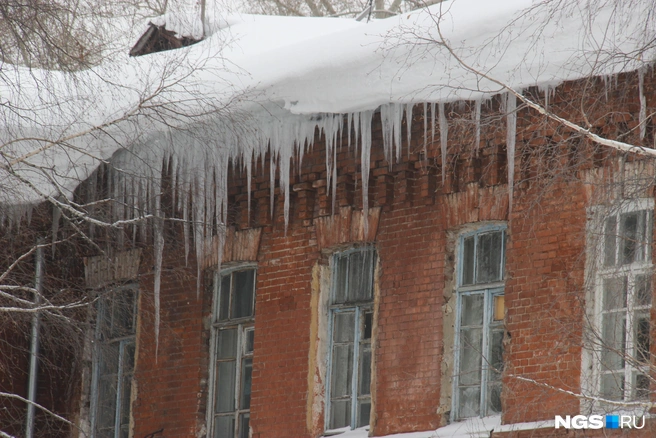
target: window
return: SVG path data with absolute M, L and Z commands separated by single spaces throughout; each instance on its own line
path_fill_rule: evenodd
M 458 258 L 455 368 L 452 415 L 454 420 L 478 416 L 494 415 L 501 412 L 501 374 L 503 370 L 504 300 L 505 227 L 496 225 L 484 227 L 475 232 L 463 234 L 459 238 Z
M 135 359 L 136 310 L 138 290 L 134 287 L 122 287 L 105 293 L 97 302 L 97 320 L 96 324 L 93 361 L 91 411 L 92 436 L 99 438 L 127 438 L 129 434 L 131 391 Z
M 210 377 L 209 418 L 210 436 L 217 438 L 249 438 L 249 428 L 254 338 L 255 284 L 255 269 L 251 267 L 227 270 L 215 275 L 214 288 L 214 300 L 211 348 L 212 366 Z
M 596 335 L 598 347 L 596 354 L 597 391 L 602 398 L 612 400 L 636 400 L 649 398 L 650 330 L 650 313 L 652 298 L 652 259 L 651 250 L 653 227 L 653 200 L 627 202 L 615 213 L 606 215 L 603 221 L 602 249 L 596 273 Z
M 326 428 L 330 430 L 345 427 L 357 428 L 369 424 L 371 405 L 371 394 L 370 390 L 372 363 L 372 350 L 371 345 L 373 322 L 373 279 L 376 254 L 373 248 L 367 247 L 336 254 L 333 258 L 333 278 L 330 305 L 330 328 L 329 369 L 328 374 Z

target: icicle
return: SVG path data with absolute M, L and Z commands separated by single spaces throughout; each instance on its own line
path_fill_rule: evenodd
M 164 245 L 163 226 L 161 214 L 161 195 L 158 189 L 151 194 L 155 197 L 154 226 L 154 252 L 155 257 L 154 280 L 154 301 L 155 323 L 156 361 L 157 361 L 159 341 L 160 317 L 160 293 L 161 285 L 162 263 Z
M 192 204 L 193 208 L 192 228 L 193 230 L 197 266 L 202 265 L 202 261 L 204 257 L 205 250 L 204 225 L 205 218 L 204 211 L 205 189 L 204 181 L 200 181 L 201 175 L 194 176 L 194 196 Z M 199 297 L 200 291 L 200 276 L 197 279 L 197 298 Z
M 96 191 L 97 185 L 98 174 L 101 168 L 100 166 L 97 170 L 92 173 L 88 186 L 87 197 L 87 201 L 92 202 L 96 200 L 97 195 Z M 90 239 L 94 238 L 95 225 L 89 221 L 89 235 Z M 88 209 L 89 215 L 94 216 L 95 214 L 95 208 L 92 204 Z
M 353 121 L 353 113 L 348 113 L 347 116 L 347 131 L 348 144 L 347 142 L 348 149 L 350 152 L 351 146 L 351 132 Z
M 399 162 L 401 158 L 402 148 L 402 130 L 403 110 L 403 106 L 399 104 L 392 104 L 392 114 L 393 118 L 392 121 L 393 123 L 394 141 L 396 157 L 396 162 Z
M 51 248 L 53 258 L 55 255 L 56 243 L 57 239 L 59 224 L 62 213 L 61 209 L 55 205 L 53 205 L 52 230 L 52 244 Z
M 139 215 L 136 199 L 135 200 L 137 191 L 135 187 L 135 182 L 134 178 L 131 178 L 131 193 L 131 201 L 132 215 L 132 219 L 136 219 Z M 132 225 L 132 247 L 136 246 L 136 241 L 137 231 L 138 227 L 136 223 Z
M 546 87 L 544 91 L 545 98 L 545 102 L 544 107 L 548 112 L 549 108 L 549 105 L 550 89 L 549 85 L 546 85 Z
M 439 108 L 439 119 L 440 139 L 441 151 L 442 181 L 443 185 L 445 183 L 446 167 L 447 154 L 448 136 L 448 125 L 445 112 L 444 104 L 445 103 L 441 102 L 438 104 Z
M 178 183 L 177 178 L 177 165 L 176 161 L 175 156 L 172 156 L 170 161 L 171 165 L 169 170 L 171 177 L 171 186 L 172 198 L 171 203 L 172 209 L 172 213 L 175 217 L 176 211 L 177 199 L 179 196 L 177 184 Z
M 341 115 L 331 115 L 329 117 L 330 123 L 328 124 L 330 133 L 330 138 L 332 153 L 332 175 L 331 179 L 332 183 L 332 195 L 331 202 L 332 214 L 335 214 L 336 201 L 337 197 L 337 150 L 339 134 L 342 130 L 343 118 Z
M 647 111 L 647 107 L 646 98 L 644 92 L 644 79 L 645 69 L 643 68 L 638 69 L 639 85 L 639 90 L 640 110 L 639 114 L 640 132 L 640 138 L 641 142 L 645 138 L 647 125 L 646 126 Z
M 390 104 L 385 104 L 380 107 L 381 126 L 383 141 L 383 145 L 384 155 L 389 163 L 390 170 L 392 166 L 392 162 L 391 155 L 392 157 L 393 129 L 391 119 L 391 114 Z
M 481 118 L 481 100 L 475 100 L 475 112 L 474 116 L 475 124 L 475 141 L 474 150 L 477 152 L 480 146 L 481 124 L 480 126 Z
M 291 155 L 292 148 L 288 147 L 283 147 L 280 156 L 280 189 L 282 193 L 284 201 L 283 206 L 284 226 L 285 234 L 286 236 L 289 221 L 290 197 L 290 163 L 292 158 Z
M 364 111 L 359 114 L 361 139 L 361 164 L 362 178 L 363 218 L 365 239 L 368 233 L 368 206 L 369 202 L 368 195 L 368 191 L 371 151 L 372 136 L 371 129 L 373 115 L 373 111 Z
M 181 194 L 180 199 L 184 196 L 184 200 L 182 208 L 183 212 L 183 234 L 185 254 L 185 266 L 188 266 L 188 260 L 190 249 L 190 233 L 189 208 L 189 204 L 186 193 L 185 196 Z
M 274 208 L 275 183 L 276 166 L 277 155 L 272 151 L 270 155 L 270 215 L 273 220 Z
M 357 145 L 357 139 L 360 138 L 360 127 L 361 113 L 359 112 L 355 112 L 357 113 L 353 113 L 353 117 L 354 137 L 355 151 L 357 157 L 358 146 Z
M 137 202 L 141 217 L 146 216 L 146 201 L 147 195 L 145 185 L 143 181 L 139 179 L 139 184 Z M 146 220 L 141 220 L 139 226 L 140 236 L 144 244 L 147 240 L 147 227 Z
M 423 143 L 423 150 L 424 160 L 427 160 L 427 146 L 428 140 L 427 136 L 428 130 L 427 106 L 427 105 L 426 101 L 423 104 L 423 120 L 424 124 L 423 135 L 424 140 Z
M 254 158 L 252 150 L 249 150 L 247 157 L 245 160 L 246 171 L 247 177 L 247 219 L 250 223 L 251 208 L 252 174 L 252 162 Z
M 509 221 L 512 212 L 514 185 L 515 148 L 516 138 L 516 123 L 517 119 L 516 110 L 516 96 L 510 91 L 507 95 L 506 111 L 507 115 L 507 160 L 508 182 L 509 197 L 508 216 Z
M 409 158 L 410 152 L 412 127 L 413 115 L 413 103 L 408 103 L 405 108 L 406 122 L 407 140 L 408 156 Z
M 435 138 L 436 124 L 436 107 L 435 102 L 431 102 L 430 106 L 431 110 L 431 143 L 434 143 Z

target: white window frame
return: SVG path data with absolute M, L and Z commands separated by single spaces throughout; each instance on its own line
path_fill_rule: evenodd
M 452 407 L 450 415 L 452 422 L 472 417 L 463 417 L 459 411 L 460 407 L 459 392 L 460 384 L 461 318 L 463 297 L 483 294 L 483 307 L 482 342 L 481 351 L 489 353 L 491 333 L 504 327 L 504 320 L 494 321 L 493 318 L 495 297 L 503 297 L 505 286 L 505 260 L 507 233 L 507 225 L 497 223 L 480 226 L 474 230 L 461 233 L 458 237 L 456 271 L 456 311 L 454 341 L 454 372 L 452 380 Z M 478 237 L 482 235 L 501 231 L 502 235 L 501 243 L 500 272 L 501 280 L 485 283 L 474 283 L 470 285 L 463 285 L 464 265 L 464 243 L 466 238 L 475 237 L 473 260 L 474 264 L 472 268 L 474 277 L 476 272 Z M 481 367 L 479 413 L 480 417 L 500 414 L 490 410 L 487 394 L 487 389 L 489 381 L 490 367 L 486 355 L 481 354 Z
M 350 424 L 346 426 L 352 429 L 357 428 L 360 418 L 358 410 L 358 401 L 368 401 L 371 408 L 371 385 L 368 396 L 358 396 L 359 386 L 361 378 L 360 359 L 360 348 L 367 343 L 371 351 L 371 364 L 370 377 L 373 381 L 373 329 L 374 321 L 375 269 L 377 261 L 377 252 L 373 246 L 366 246 L 335 253 L 331 258 L 331 280 L 330 298 L 328 308 L 328 332 L 329 344 L 328 348 L 325 385 L 326 401 L 326 406 L 324 418 L 325 423 L 324 428 L 326 433 L 341 430 L 341 428 L 331 428 L 331 412 L 332 408 L 331 395 L 332 384 L 331 380 L 333 366 L 332 362 L 334 341 L 334 322 L 336 315 L 353 312 L 354 316 L 353 363 L 352 368 L 350 401 L 351 405 L 350 412 Z M 337 259 L 343 257 L 347 257 L 355 253 L 369 251 L 373 253 L 369 274 L 371 278 L 371 298 L 363 301 L 339 304 L 335 302 L 337 287 Z M 371 334 L 370 338 L 364 338 L 366 314 L 371 314 Z
M 101 367 L 103 359 L 103 348 L 109 344 L 118 344 L 117 370 L 116 395 L 114 414 L 114 438 L 121 438 L 121 428 L 125 429 L 126 425 L 121 422 L 121 412 L 123 408 L 122 404 L 124 400 L 124 387 L 121 383 L 125 377 L 130 377 L 130 393 L 136 362 L 136 340 L 139 291 L 137 285 L 130 284 L 109 289 L 100 296 L 97 302 L 97 317 L 94 332 L 94 341 L 92 370 L 90 415 L 91 431 L 91 437 L 103 436 L 98 429 L 99 425 L 100 393 Z M 119 294 L 124 291 L 131 291 L 134 295 L 132 314 L 132 322 L 133 332 L 124 336 L 120 336 L 104 339 L 101 332 L 102 325 L 101 323 L 108 306 L 113 307 L 114 294 Z M 133 346 L 132 369 L 127 371 L 124 367 L 126 354 L 129 354 L 128 346 Z M 130 433 L 130 425 L 128 420 L 127 426 L 128 436 Z M 128 402 L 131 403 L 131 395 Z M 131 405 L 127 411 L 130 412 Z
M 246 415 L 250 418 L 250 406 L 245 409 L 240 407 L 241 393 L 241 375 L 242 363 L 244 359 L 252 359 L 254 350 L 252 345 L 249 351 L 247 347 L 249 334 L 252 334 L 251 343 L 254 339 L 255 310 L 257 277 L 257 264 L 244 264 L 234 267 L 230 267 L 214 273 L 212 285 L 213 293 L 212 315 L 210 345 L 210 357 L 208 387 L 208 398 L 206 420 L 208 433 L 207 437 L 215 437 L 216 417 L 228 417 L 232 415 L 234 421 L 233 426 L 234 437 L 238 438 L 241 434 L 240 417 Z M 225 330 L 237 330 L 237 354 L 235 360 L 234 410 L 219 414 L 215 413 L 216 389 L 218 368 L 216 363 L 221 361 L 218 355 L 219 332 Z M 235 273 L 253 270 L 253 295 L 251 315 L 246 317 L 232 318 L 228 312 L 228 319 L 219 322 L 219 317 L 221 309 L 221 299 L 223 291 L 221 289 L 222 278 L 228 275 L 232 277 Z M 231 309 L 232 292 L 228 291 L 229 295 L 228 305 Z
M 648 276 L 653 285 L 653 268 L 651 248 L 653 235 L 653 222 L 654 200 L 650 198 L 617 201 L 619 205 L 608 207 L 603 206 L 591 208 L 592 219 L 589 223 L 588 235 L 592 243 L 592 253 L 588 253 L 593 263 L 593 313 L 590 319 L 592 332 L 588 334 L 590 344 L 587 349 L 587 359 L 584 355 L 584 381 L 591 376 L 586 376 L 585 368 L 586 362 L 590 364 L 592 384 L 590 388 L 584 388 L 584 392 L 590 392 L 593 397 L 603 398 L 602 381 L 604 375 L 611 375 L 615 372 L 603 369 L 602 360 L 604 346 L 603 331 L 603 318 L 605 314 L 618 313 L 624 315 L 624 349 L 630 353 L 624 353 L 623 390 L 622 397 L 614 402 L 629 402 L 642 400 L 634 394 L 633 372 L 650 375 L 650 365 L 640 366 L 635 359 L 635 354 L 631 351 L 636 347 L 633 317 L 636 311 L 645 312 L 649 315 L 653 303 L 636 307 L 636 276 Z M 646 240 L 640 250 L 642 260 L 635 260 L 628 264 L 620 264 L 620 231 L 622 215 L 646 210 L 645 236 Z M 626 307 L 609 310 L 604 310 L 604 288 L 605 280 L 626 277 Z M 615 216 L 614 264 L 606 267 L 605 258 L 607 236 L 611 235 L 606 228 L 607 219 Z M 591 409 L 597 411 L 617 410 L 618 404 L 602 403 Z M 590 234 L 602 232 L 596 236 Z M 653 324 L 650 317 L 650 328 Z

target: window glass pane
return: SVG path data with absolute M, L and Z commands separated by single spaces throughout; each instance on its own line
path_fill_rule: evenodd
M 334 401 L 331 403 L 330 418 L 330 424 L 329 429 L 335 429 L 350 426 L 351 420 L 350 409 L 351 411 L 351 405 L 350 400 L 342 400 L 340 401 Z
M 235 358 L 237 353 L 237 329 L 230 329 L 226 330 L 222 330 L 218 332 L 218 352 L 217 357 L 220 359 L 226 359 Z
M 109 295 L 101 298 L 98 302 L 98 313 L 97 317 L 98 331 L 100 338 L 104 340 L 110 337 L 111 326 L 112 310 L 112 303 Z
M 120 342 L 115 342 L 107 344 L 101 344 L 101 358 L 100 375 L 102 376 L 119 373 L 118 372 L 119 354 Z
M 249 412 L 244 414 L 240 414 L 239 427 L 239 437 L 242 438 L 249 438 L 249 422 L 250 416 Z
M 121 411 L 120 422 L 121 426 L 129 425 L 130 406 L 131 390 L 131 376 L 124 376 L 123 379 L 123 384 L 121 396 Z
M 235 395 L 236 361 L 231 361 L 227 362 L 217 362 L 217 379 L 216 392 L 215 411 L 218 413 L 234 411 L 235 409 Z
M 358 401 L 359 406 L 358 411 L 359 418 L 356 427 L 361 427 L 369 425 L 370 421 L 371 401 L 369 400 Z
M 640 211 L 621 215 L 620 230 L 620 255 L 622 264 L 628 264 L 633 262 L 642 260 L 644 256 L 643 250 L 645 242 L 644 238 L 645 216 L 645 211 Z
M 371 339 L 372 335 L 373 318 L 373 314 L 372 312 L 368 312 L 364 314 L 364 322 L 363 339 Z
M 335 279 L 335 286 L 333 304 L 341 304 L 346 302 L 347 283 L 348 271 L 348 256 L 336 256 Z
M 135 299 L 135 291 L 131 289 L 121 289 L 111 293 L 112 307 L 113 308 L 111 338 L 126 336 L 134 333 Z
M 626 308 L 627 292 L 627 281 L 626 277 L 614 277 L 616 278 L 605 279 L 603 282 L 603 291 L 604 295 L 603 300 L 603 310 L 621 309 Z
M 609 373 L 602 375 L 601 384 L 601 393 L 602 397 L 611 400 L 619 400 L 623 399 L 624 387 L 624 373 Z
M 353 344 L 348 344 L 346 345 L 335 345 L 333 348 L 331 381 L 331 398 L 337 398 L 350 395 L 351 393 L 351 387 L 353 367 Z
M 97 426 L 101 429 L 109 428 L 113 431 L 115 417 L 117 390 L 117 383 L 116 376 L 108 376 L 106 377 L 102 377 L 99 382 L 98 407 L 98 415 Z
M 602 340 L 603 344 L 601 358 L 602 366 L 607 370 L 616 370 L 624 368 L 624 356 L 625 334 L 626 314 L 623 312 L 615 312 L 602 315 Z
M 214 431 L 214 438 L 234 438 L 234 416 L 220 416 L 215 418 Z
M 241 271 L 233 273 L 233 288 L 234 294 L 232 304 L 232 318 L 240 318 L 254 315 L 253 314 L 254 282 L 255 276 L 254 278 L 255 271 L 252 269 L 244 271 Z
M 502 239 L 503 232 L 492 232 L 478 235 L 477 254 L 476 283 L 484 283 L 501 280 L 501 275 Z
M 615 215 L 610 217 L 606 218 L 605 222 L 604 239 L 604 266 L 611 266 L 615 265 L 617 233 L 617 224 Z
M 651 305 L 652 297 L 651 275 L 637 275 L 635 282 L 636 295 L 635 306 L 647 306 Z
M 643 363 L 649 363 L 650 355 L 650 317 L 649 312 L 637 312 L 634 318 L 635 337 L 636 353 L 636 361 Z
M 371 369 L 371 348 L 367 345 L 360 350 L 360 358 L 359 363 L 360 371 L 359 386 L 358 395 L 370 395 Z
M 134 367 L 135 345 L 131 339 L 130 341 L 123 341 L 125 345 L 124 344 L 123 363 L 123 374 L 132 374 Z
M 349 342 L 353 342 L 354 338 L 355 324 L 355 312 L 340 312 L 334 314 L 333 342 L 338 343 Z
M 249 354 L 253 352 L 254 346 L 254 331 L 255 330 L 251 329 L 245 331 L 245 336 L 246 338 L 244 350 L 245 354 Z
M 463 243 L 463 248 L 462 285 L 470 285 L 474 283 L 474 244 L 475 236 L 464 238 Z
M 501 396 L 502 386 L 500 382 L 493 382 L 488 385 L 488 391 L 487 395 L 488 399 L 487 414 L 488 415 L 495 413 L 499 413 L 502 411 L 501 400 Z
M 371 300 L 372 292 L 372 281 L 374 252 L 370 250 L 354 252 L 350 254 L 349 267 L 349 272 L 347 302 L 359 302 Z
M 459 405 L 458 410 L 460 418 L 467 418 L 481 415 L 480 414 L 480 387 L 468 387 L 464 388 L 459 388 Z
M 479 326 L 483 324 L 484 306 L 484 296 L 481 292 L 476 294 L 466 295 L 461 295 L 461 326 Z
M 241 381 L 241 394 L 240 409 L 249 409 L 250 407 L 251 394 L 252 374 L 252 358 L 245 358 L 242 360 Z
M 460 385 L 469 385 L 480 384 L 481 378 L 481 365 L 482 357 L 481 353 L 482 343 L 482 329 L 478 328 L 462 328 L 460 334 L 460 360 L 459 381 Z
M 634 393 L 633 395 L 634 399 L 648 399 L 650 394 L 649 391 L 650 384 L 650 380 L 648 376 L 643 374 L 634 373 Z
M 491 381 L 495 381 L 500 380 L 501 374 L 503 370 L 503 338 L 504 334 L 503 329 L 496 329 L 491 331 L 490 340 L 490 346 L 489 344 L 490 352 L 488 358 L 488 365 L 489 369 L 488 378 Z
M 223 321 L 228 320 L 229 316 L 229 303 L 231 292 L 230 281 L 231 283 L 231 275 L 229 274 L 222 277 L 221 280 L 220 298 L 219 307 L 219 313 L 218 320 Z
M 110 295 L 111 299 L 112 316 L 111 329 L 109 335 L 110 338 L 122 337 L 131 334 L 130 330 L 132 323 L 133 310 L 127 301 L 129 301 L 124 290 L 114 292 Z

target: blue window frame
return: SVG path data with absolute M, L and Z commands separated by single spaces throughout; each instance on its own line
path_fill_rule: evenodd
M 493 415 L 501 412 L 501 374 L 503 370 L 504 302 L 504 282 L 506 229 L 505 225 L 487 225 L 473 232 L 464 233 L 459 237 L 457 270 L 455 353 L 455 373 L 453 381 L 453 398 L 452 421 L 471 417 Z
M 326 391 L 327 404 L 326 421 L 326 430 L 348 427 L 353 428 L 369 425 L 371 405 L 371 397 L 372 349 L 374 274 L 376 255 L 374 248 L 365 247 L 338 253 L 333 256 L 331 297 L 330 302 L 330 342 Z
M 253 360 L 256 270 L 254 266 L 242 266 L 237 268 L 227 269 L 215 274 L 213 285 L 214 298 L 210 355 L 211 361 L 208 408 L 208 436 L 216 438 L 249 438 L 249 431 Z

